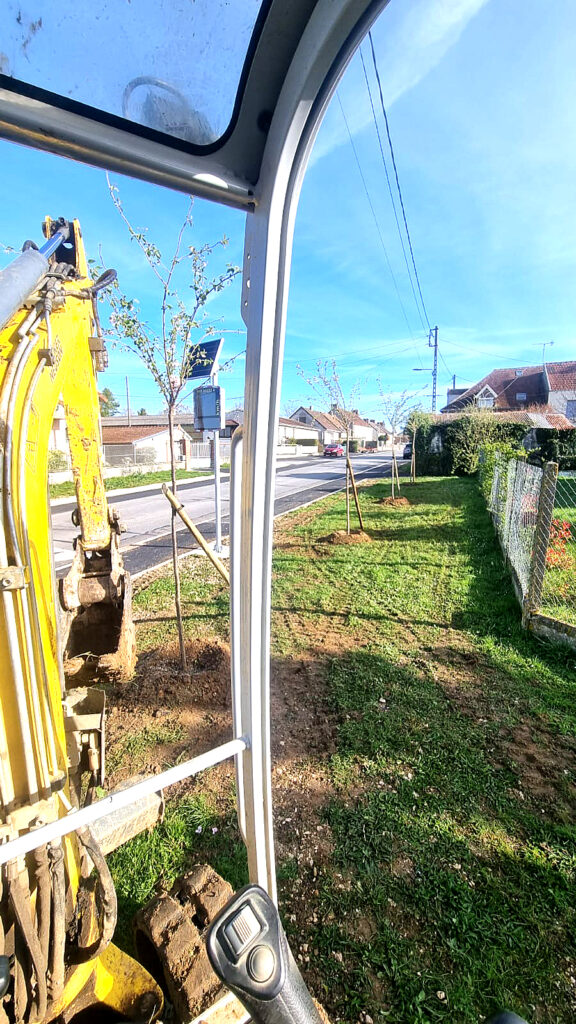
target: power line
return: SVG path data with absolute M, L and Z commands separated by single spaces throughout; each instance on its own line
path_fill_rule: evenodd
M 440 349 L 438 350 L 440 359 L 444 366 L 450 377 L 454 377 L 454 375 L 450 370 L 447 365 L 445 360 Z
M 359 158 L 339 94 L 337 92 L 337 97 L 340 108 L 348 134 L 350 143 L 354 154 L 367 199 L 375 224 L 379 238 L 384 254 L 388 269 L 390 273 L 402 312 L 411 337 L 413 341 L 415 340 L 399 290 L 398 286 L 390 261 L 376 214 L 362 169 Z
M 360 47 L 360 55 L 375 128 L 389 193 L 405 263 L 417 311 L 423 328 L 425 329 L 426 327 L 418 301 L 407 255 L 391 184 L 388 169 L 377 119 L 370 85 L 362 51 Z
M 501 361 L 503 360 L 507 362 L 511 359 L 523 360 L 523 356 L 515 356 L 508 354 L 504 356 L 498 356 L 497 354 L 458 343 L 444 339 L 443 343 L 462 350 L 467 353 L 479 355 L 484 355 L 492 359 Z
M 403 216 L 404 224 L 412 260 L 413 269 L 422 306 L 428 328 L 431 329 L 429 319 L 423 297 L 418 273 L 404 205 L 390 132 L 388 120 L 384 103 L 381 82 L 377 64 L 372 35 L 371 31 L 368 33 L 371 50 L 374 69 L 378 85 L 381 104 L 396 181 L 399 198 Z

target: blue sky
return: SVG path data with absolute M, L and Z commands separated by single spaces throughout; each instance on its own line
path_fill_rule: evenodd
M 440 341 L 439 400 L 453 373 L 464 387 L 497 366 L 539 364 L 545 340 L 547 360 L 576 358 L 575 332 L 576 228 L 574 185 L 576 178 L 576 11 L 572 0 L 558 0 L 545 6 L 533 0 L 392 0 L 372 33 L 420 281 L 431 325 L 438 324 Z M 412 368 L 432 366 L 424 328 L 415 304 L 395 224 L 359 54 L 354 59 L 321 128 L 303 188 L 296 227 L 288 317 L 282 411 L 309 399 L 311 391 L 297 374 L 297 363 L 312 375 L 316 359 L 336 357 L 346 389 L 360 383 L 359 407 L 367 415 L 378 415 L 376 375 L 393 391 L 422 388 L 422 404 L 429 405 L 429 373 L 414 373 Z M 0 142 L 3 190 L 0 242 L 18 247 L 27 237 L 38 239 L 44 214 L 80 218 L 87 247 L 117 269 L 123 291 L 139 298 L 146 317 L 156 316 L 152 280 L 109 199 L 104 172 Z M 115 175 L 128 215 L 168 252 L 187 206 L 187 197 Z M 156 410 L 161 405 L 145 368 L 118 348 L 110 352 L 110 370 L 99 378 L 125 404 L 125 376 L 129 377 L 132 406 Z M 230 241 L 223 260 L 241 264 L 245 216 L 202 201 L 195 202 L 195 239 L 200 243 L 226 234 Z M 223 359 L 244 349 L 238 282 L 211 306 L 226 332 Z M 241 356 L 223 379 L 229 407 L 242 397 L 244 363 Z M 363 53 L 378 115 L 379 105 L 369 47 L 364 43 Z M 342 112 L 348 121 L 374 212 L 367 198 Z M 377 121 L 386 147 L 381 114 Z

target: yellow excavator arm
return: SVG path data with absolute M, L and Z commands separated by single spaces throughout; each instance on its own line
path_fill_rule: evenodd
M 28 242 L 23 253 L 0 277 L 0 661 L 1 666 L 0 761 L 1 838 L 5 842 L 68 813 L 102 780 L 104 695 L 89 687 L 66 690 L 63 661 L 71 656 L 105 657 L 120 674 L 133 668 L 134 648 L 129 579 L 120 555 L 118 518 L 108 508 L 103 480 L 96 370 L 104 368 L 105 351 L 98 327 L 97 291 L 111 282 L 113 271 L 95 282 L 90 278 L 79 223 L 46 220 L 44 230 L 47 241 L 40 251 Z M 151 993 L 156 1013 L 162 1001 L 160 992 L 145 971 L 110 945 L 116 917 L 116 900 L 109 872 L 92 831 L 83 829 L 7 865 L 0 924 L 0 984 L 3 965 L 10 964 L 13 988 L 0 1013 L 15 1021 L 49 1021 L 62 1014 L 65 1020 L 91 998 L 104 1000 L 125 1016 L 134 1016 L 135 1000 Z M 55 408 L 61 401 L 65 409 L 80 528 L 71 569 L 64 580 L 56 580 L 52 556 L 47 472 L 49 439 Z

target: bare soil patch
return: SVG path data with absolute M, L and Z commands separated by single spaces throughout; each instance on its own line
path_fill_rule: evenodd
M 140 656 L 134 680 L 129 684 L 117 688 L 109 695 L 107 723 L 107 745 L 111 755 L 108 785 L 113 788 L 137 771 L 147 774 L 160 771 L 175 763 L 183 756 L 190 757 L 229 739 L 231 730 L 229 663 L 230 657 L 228 645 L 216 637 L 189 642 L 186 646 L 189 671 L 183 674 L 179 661 L 178 644 L 173 642 Z
M 551 734 L 537 719 L 530 718 L 513 727 L 502 726 L 498 731 L 492 759 L 497 766 L 513 770 L 518 778 L 518 785 L 511 792 L 518 800 L 530 799 L 540 806 L 542 816 L 571 821 L 576 820 L 576 786 L 570 781 L 576 774 L 576 739 L 569 736 Z M 501 708 L 491 700 L 491 679 L 498 677 L 498 671 L 476 650 L 466 648 L 465 638 L 460 634 L 448 635 L 446 644 L 433 649 L 434 676 L 461 713 L 482 724 L 501 720 Z
M 230 705 L 230 650 L 217 636 L 190 641 L 186 646 L 188 672 L 181 671 L 177 641 L 140 655 L 134 681 L 109 693 L 107 723 L 107 745 L 110 753 L 107 785 L 113 789 L 135 774 L 160 772 L 183 757 L 192 756 L 230 739 L 232 728 Z M 273 769 L 276 828 L 280 857 L 297 857 L 300 861 L 327 860 L 332 850 L 328 827 L 321 824 L 321 810 L 334 792 L 324 765 L 335 748 L 336 721 L 327 704 L 323 662 L 309 653 L 300 658 L 273 658 L 271 668 L 271 705 Z M 231 787 L 234 765 L 225 762 L 204 775 L 202 785 L 217 798 Z M 195 785 L 193 780 L 172 788 L 170 796 L 179 796 Z M 323 637 L 310 637 L 312 644 L 320 646 Z M 334 651 L 331 645 L 328 651 L 320 649 L 322 659 Z
M 408 499 L 402 496 L 393 498 L 389 496 L 381 500 L 380 504 L 387 506 L 398 507 L 409 507 L 411 503 L 410 503 Z
M 324 537 L 318 539 L 319 542 L 335 545 L 346 545 L 367 543 L 371 543 L 371 538 L 368 534 L 361 530 L 353 530 L 349 533 L 344 530 L 337 530 Z

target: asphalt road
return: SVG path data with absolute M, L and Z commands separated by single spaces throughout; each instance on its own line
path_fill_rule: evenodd
M 171 557 L 170 526 L 170 507 L 161 490 L 109 496 L 110 504 L 117 508 L 126 527 L 121 541 L 125 565 L 132 574 L 143 571 Z M 279 463 L 276 474 L 275 515 L 279 515 L 342 489 L 345 481 L 345 459 L 339 458 L 308 457 Z M 178 486 L 178 495 L 193 520 L 208 540 L 213 540 L 215 535 L 213 478 L 205 481 L 201 478 Z M 65 505 L 53 507 L 52 525 L 56 570 L 62 576 L 71 562 L 72 540 L 78 532 L 71 522 L 71 511 L 75 504 L 72 500 Z M 385 476 L 390 473 L 390 454 L 352 456 L 352 462 L 356 479 Z M 222 536 L 229 533 L 229 482 L 227 473 L 222 475 Z M 178 532 L 179 548 L 183 551 L 197 547 L 187 529 L 183 526 Z

